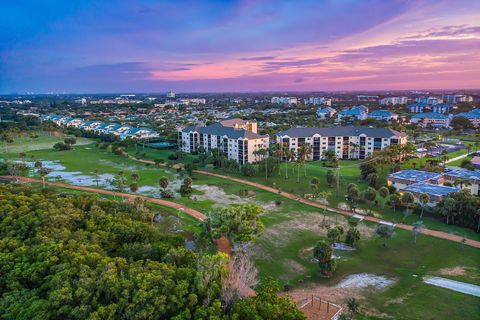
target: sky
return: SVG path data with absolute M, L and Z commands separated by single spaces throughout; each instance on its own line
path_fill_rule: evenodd
M 84 0 L 0 0 L 0 93 L 104 93 L 127 92 L 225 92 L 443 89 L 480 89 L 480 0 L 311 0 L 283 1 L 257 0 L 235 1 Z

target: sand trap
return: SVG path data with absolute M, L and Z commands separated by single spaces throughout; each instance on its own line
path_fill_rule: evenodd
M 457 275 L 465 275 L 467 267 L 457 266 L 458 267 L 448 268 L 444 268 L 439 270 L 438 273 L 441 275 L 448 275 L 452 276 Z
M 383 289 L 393 284 L 396 280 L 382 276 L 372 274 L 362 273 L 360 274 L 354 274 L 350 275 L 343 279 L 340 283 L 335 286 L 337 288 L 345 288 L 355 290 L 361 290 L 369 288 L 379 289 Z
M 448 279 L 440 277 L 434 277 L 428 276 L 423 278 L 423 280 L 425 283 L 444 288 L 470 295 L 480 297 L 480 286 L 463 282 Z

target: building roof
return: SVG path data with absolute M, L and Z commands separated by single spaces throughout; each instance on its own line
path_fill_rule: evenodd
M 472 164 L 475 165 L 480 165 L 480 156 L 474 156 L 471 161 Z
M 444 173 L 446 174 L 444 175 L 459 179 L 466 179 L 480 182 L 480 172 L 476 171 L 469 170 L 461 168 L 458 168 Z
M 421 182 L 425 181 L 436 180 L 442 177 L 441 173 L 423 171 L 419 170 L 403 170 L 393 173 L 389 174 L 388 178 L 393 178 L 412 181 L 417 182 Z
M 230 127 L 234 127 L 236 125 L 244 125 L 250 122 L 251 123 L 255 122 L 256 121 L 245 120 L 238 118 L 229 118 L 231 119 L 226 119 L 219 122 L 221 124 L 224 126 Z
M 372 116 L 375 117 L 390 117 L 394 116 L 394 113 L 388 110 L 376 110 L 371 112 L 367 115 L 370 117 Z
M 367 113 L 367 112 L 361 109 L 355 108 L 351 108 L 353 109 L 344 110 L 339 113 L 339 116 L 356 116 Z
M 480 109 L 474 109 L 468 112 L 465 112 L 454 115 L 454 117 L 463 117 L 469 119 L 480 119 Z
M 316 114 L 321 113 L 329 113 L 336 112 L 336 110 L 334 108 L 328 107 L 323 108 L 319 107 L 316 112 L 318 113 Z
M 414 193 L 425 193 L 429 195 L 436 196 L 446 196 L 450 194 L 455 192 L 459 192 L 460 190 L 459 188 L 451 187 L 440 185 L 421 182 L 413 184 L 412 184 L 402 189 L 404 190 L 401 191 L 406 191 Z
M 220 136 L 226 136 L 231 139 L 247 138 L 248 139 L 256 139 L 268 137 L 268 135 L 262 135 L 248 131 L 244 129 L 236 129 L 232 127 L 224 126 L 220 123 L 215 123 L 205 127 L 198 126 L 194 126 L 188 127 L 182 130 L 182 132 L 196 132 L 204 134 L 208 134 Z
M 291 128 L 287 130 L 283 131 L 277 133 L 277 136 L 302 137 L 309 137 L 317 134 L 321 136 L 358 136 L 361 134 L 365 134 L 366 136 L 378 138 L 390 138 L 393 136 L 406 137 L 406 134 L 389 128 L 372 128 L 364 127 L 347 126 L 343 127 L 330 127 L 320 128 L 316 127 L 306 128 Z
M 412 119 L 444 119 L 446 120 L 450 118 L 448 117 L 450 116 L 439 113 L 432 112 L 428 112 L 426 113 L 422 113 L 416 114 L 412 116 Z

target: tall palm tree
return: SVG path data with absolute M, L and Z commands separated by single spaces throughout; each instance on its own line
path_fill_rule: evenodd
M 304 176 L 307 177 L 306 170 L 306 162 L 309 158 L 310 159 L 312 152 L 312 146 L 309 144 L 303 144 L 300 149 L 299 152 L 299 154 L 302 159 L 304 170 Z
M 421 193 L 419 196 L 419 201 L 421 205 L 422 209 L 421 208 L 421 213 L 420 218 L 423 218 L 424 211 L 425 207 L 428 203 L 430 201 L 430 197 L 429 195 L 425 193 Z
M 287 149 L 284 150 L 285 168 L 285 179 L 288 179 L 288 163 L 290 160 L 292 156 L 292 153 L 293 149 L 291 150 L 287 148 Z

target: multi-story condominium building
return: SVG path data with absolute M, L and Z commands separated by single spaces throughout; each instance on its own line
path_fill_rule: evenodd
M 166 97 L 169 98 L 175 98 L 176 95 L 174 91 L 171 90 L 167 92 Z
M 271 99 L 271 103 L 284 104 L 296 104 L 298 103 L 298 99 L 295 97 L 272 97 Z
M 431 106 L 432 112 L 439 113 L 450 113 L 453 108 L 453 105 L 449 104 L 445 104 L 441 103 L 443 104 L 438 104 Z
M 216 149 L 221 150 L 226 157 L 236 161 L 240 164 L 251 163 L 260 160 L 254 152 L 263 149 L 268 149 L 269 143 L 269 135 L 261 135 L 257 133 L 257 125 L 256 121 L 247 121 L 240 119 L 229 119 L 207 126 L 193 126 L 182 129 L 178 133 L 178 140 L 180 143 L 180 149 L 184 152 L 191 153 L 197 151 L 202 147 L 207 152 Z
M 278 133 L 276 139 L 277 143 L 281 143 L 284 148 L 298 152 L 304 144 L 310 144 L 312 148 L 312 153 L 309 160 L 323 160 L 325 151 L 334 150 L 339 159 L 363 159 L 377 151 L 381 150 L 388 146 L 395 144 L 403 144 L 407 143 L 407 135 L 389 128 L 372 128 L 348 126 L 344 127 L 316 128 L 292 128 Z
M 468 112 L 465 112 L 454 115 L 453 117 L 463 117 L 467 119 L 472 123 L 473 127 L 478 128 L 480 127 L 480 109 L 474 109 Z
M 451 115 L 446 115 L 439 113 L 430 112 L 426 113 L 421 113 L 413 115 L 409 122 L 416 123 L 424 128 L 428 127 L 441 128 L 448 128 L 450 124 L 452 117 Z
M 311 97 L 307 99 L 304 99 L 304 103 L 306 104 L 321 105 L 331 106 L 332 102 L 333 101 L 329 98 L 323 97 Z
M 330 107 L 327 107 L 323 108 L 319 107 L 316 112 L 317 116 L 321 119 L 325 119 L 333 117 L 337 111 L 334 109 Z
M 403 105 L 407 104 L 408 100 L 408 98 L 406 97 L 387 97 L 385 98 L 384 98 L 379 101 L 380 105 Z
M 439 98 L 429 96 L 427 97 L 417 97 L 416 100 L 417 103 L 422 103 L 430 105 L 433 105 L 443 103 L 443 100 Z
M 398 115 L 390 111 L 386 110 L 375 110 L 375 111 L 368 113 L 368 118 L 369 118 L 381 121 L 390 121 L 398 118 Z
M 338 121 L 340 121 L 344 119 L 357 120 L 363 120 L 367 118 L 368 113 L 368 109 L 367 107 L 362 105 L 357 105 L 359 106 L 354 106 L 349 109 L 344 110 L 338 113 L 337 120 Z
M 416 104 L 412 104 L 408 105 L 409 112 L 414 113 L 423 113 L 428 108 L 430 108 L 430 106 L 424 103 L 414 103 Z
M 459 95 L 443 95 L 442 100 L 446 103 L 455 104 L 465 102 L 472 102 L 473 100 L 474 99 L 470 96 L 458 94 Z

